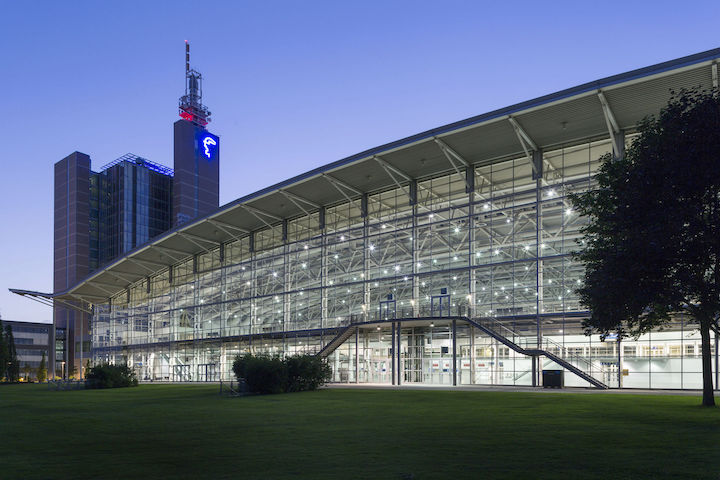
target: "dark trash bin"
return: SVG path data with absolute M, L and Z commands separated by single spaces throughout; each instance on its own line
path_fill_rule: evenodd
M 564 370 L 543 370 L 542 374 L 543 384 L 543 388 L 564 388 Z

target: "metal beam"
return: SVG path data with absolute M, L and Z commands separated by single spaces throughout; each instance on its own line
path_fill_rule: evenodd
M 98 284 L 98 282 L 90 281 L 88 281 L 88 285 L 89 285 L 104 292 L 109 296 L 114 296 L 117 292 L 117 291 L 108 290 L 108 289 L 101 286 L 103 284 Z M 116 288 L 119 286 L 117 285 L 113 285 L 111 286 Z
M 462 157 L 449 147 L 446 143 L 439 139 L 435 137 L 435 142 L 439 147 L 443 154 L 449 162 L 459 177 L 465 182 L 466 186 L 466 191 L 470 191 L 474 190 L 472 184 L 468 181 L 467 176 L 462 173 L 459 168 L 455 163 L 452 157 L 454 157 L 463 164 L 466 168 L 470 168 L 470 164 L 465 160 Z
M 612 143 L 614 152 L 616 156 L 620 156 L 621 154 L 620 146 L 616 137 L 619 132 L 620 134 L 620 129 L 615 117 L 602 91 L 598 91 L 598 96 L 603 112 L 604 117 Z
M 146 264 L 153 265 L 159 267 L 164 267 L 166 268 L 170 266 L 170 264 L 161 262 L 133 257 L 133 260 L 137 262 L 141 262 Z
M 399 188 L 406 194 L 411 202 L 413 198 L 411 192 L 395 178 L 395 174 L 403 178 L 408 182 L 412 182 L 411 177 L 398 169 L 389 164 L 388 162 L 378 156 L 372 157 L 376 160 L 396 185 Z
M 508 119 L 511 124 L 522 147 L 526 157 L 532 168 L 533 172 L 533 179 L 537 179 L 542 176 L 542 172 L 536 163 L 537 158 L 535 152 L 539 151 L 538 147 L 528 134 L 512 116 L 508 116 Z
M 210 239 L 207 238 L 199 235 L 193 234 L 186 232 L 178 232 L 178 235 L 185 237 L 189 239 L 194 239 L 198 241 L 202 241 L 218 246 L 222 243 L 218 241 Z
M 125 259 L 127 260 L 127 261 L 136 265 L 144 269 L 150 273 L 153 274 L 157 272 L 157 270 L 147 266 L 139 262 L 132 258 L 129 257 Z
M 532 150 L 539 150 L 536 144 L 526 132 L 512 116 L 509 116 L 508 119 L 513 127 L 517 136 L 521 139 L 521 143 L 523 140 L 528 147 Z
M 411 181 L 412 179 L 410 176 L 388 162 L 377 155 L 374 155 L 373 158 L 375 160 L 382 166 L 388 169 L 394 173 L 408 181 Z
M 314 208 L 321 208 L 321 205 L 320 205 L 305 198 L 295 194 L 282 189 L 278 190 L 278 191 L 292 201 L 293 199 L 311 206 Z
M 442 140 L 434 136 L 435 143 L 440 146 L 441 150 L 450 154 L 467 167 L 470 166 L 470 162 L 466 160 L 451 147 L 446 143 Z
M 182 260 L 189 256 L 193 255 L 193 252 L 189 252 L 173 248 L 155 244 L 156 245 L 150 245 L 151 248 L 156 248 L 167 252 L 174 253 L 180 255 L 182 255 L 181 260 Z
M 241 206 L 252 213 L 254 213 L 253 212 L 257 214 L 262 215 L 273 220 L 280 221 L 284 220 L 283 219 L 283 218 L 249 205 L 244 204 Z
M 145 276 L 141 276 L 140 278 L 132 279 L 128 279 L 130 278 L 123 276 L 126 275 L 130 275 L 123 272 L 115 272 L 108 270 L 102 272 L 120 280 L 124 282 L 128 282 L 130 284 L 134 283 L 143 278 L 145 278 Z
M 357 195 L 362 195 L 363 192 L 352 186 L 327 174 L 323 174 L 321 175 L 334 185 L 343 187 Z
M 250 232 L 249 230 L 242 228 L 232 224 L 215 219 L 207 219 L 206 221 L 211 224 L 215 226 L 221 226 L 234 230 L 238 231 L 244 234 L 249 234 Z
M 265 225 L 272 230 L 273 226 L 273 225 L 257 213 L 252 209 L 247 207 L 246 205 L 242 205 L 243 208 L 249 213 L 259 220 Z

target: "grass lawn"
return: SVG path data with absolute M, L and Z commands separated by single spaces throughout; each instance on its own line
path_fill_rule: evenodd
M 617 479 L 716 479 L 720 478 L 720 408 L 701 409 L 699 398 L 680 396 L 591 395 L 455 391 L 327 389 L 313 392 L 257 397 L 231 398 L 219 396 L 217 385 L 150 385 L 118 390 L 51 391 L 44 385 L 0 385 L 0 479 L 103 478 L 381 479 L 590 478 Z

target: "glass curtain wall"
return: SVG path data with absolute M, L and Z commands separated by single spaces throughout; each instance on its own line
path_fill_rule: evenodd
M 586 221 L 575 212 L 567 196 L 593 188 L 593 176 L 602 155 L 612 150 L 608 139 L 544 151 L 542 177 L 534 180 L 532 168 L 526 157 L 475 165 L 470 171 L 455 171 L 382 192 L 376 192 L 269 227 L 189 259 L 138 284 L 96 309 L 93 321 L 93 356 L 96 361 L 128 362 L 144 381 L 209 381 L 231 378 L 231 364 L 236 354 L 248 352 L 284 355 L 318 352 L 349 324 L 360 328 L 329 356 L 335 382 L 391 383 L 394 376 L 402 383 L 453 384 L 453 350 L 457 384 L 532 385 L 532 359 L 459 319 L 453 336 L 449 315 L 465 316 L 497 333 L 520 348 L 539 348 L 558 356 L 611 387 L 672 388 L 700 388 L 699 333 L 682 317 L 663 331 L 621 342 L 582 334 L 581 321 L 587 315 L 574 292 L 582 280 L 582 268 L 571 256 L 582 244 L 579 231 Z M 391 324 L 381 322 L 395 319 L 400 321 L 399 359 Z M 588 386 L 588 382 L 566 371 L 565 385 Z M 545 357 L 540 357 L 538 369 L 562 368 Z

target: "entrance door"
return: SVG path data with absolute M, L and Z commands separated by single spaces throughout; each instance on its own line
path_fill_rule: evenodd
M 197 367 L 197 381 L 206 382 L 217 381 L 217 375 L 216 364 L 199 364 Z
M 436 295 L 431 297 L 431 317 L 441 317 L 450 316 L 450 294 L 442 294 L 440 295 Z

